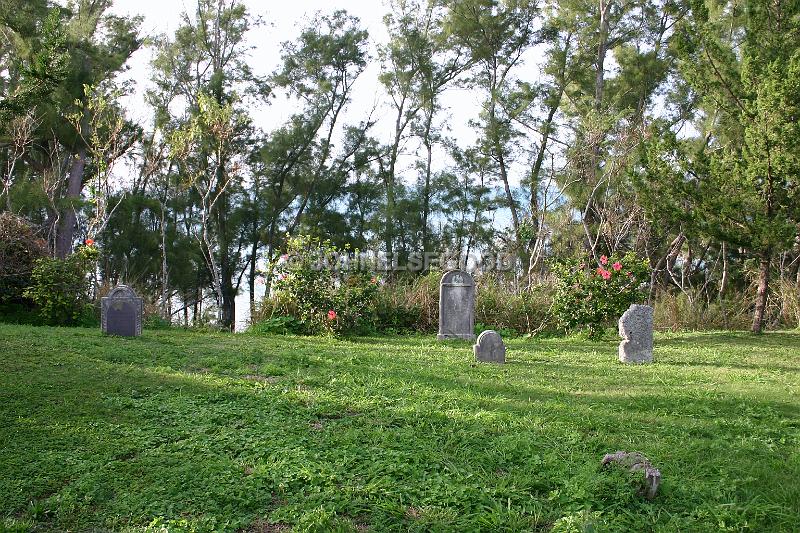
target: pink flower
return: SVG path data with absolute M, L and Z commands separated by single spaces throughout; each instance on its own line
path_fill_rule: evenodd
M 327 318 L 332 321 L 336 319 L 337 317 L 337 313 L 333 310 L 329 310 L 327 314 Z
M 286 279 L 286 275 L 284 273 L 280 273 L 278 276 L 278 280 L 281 281 L 282 281 Z
M 602 276 L 604 280 L 606 280 L 610 279 L 612 273 L 606 270 L 604 270 L 601 272 L 601 276 Z
M 95 242 L 93 239 L 89 238 L 88 237 L 85 241 L 85 244 L 89 246 L 93 246 Z
M 607 256 L 603 255 L 600 258 L 600 262 L 602 265 L 606 265 L 608 263 L 608 259 Z
M 288 254 L 284 254 L 280 256 L 280 260 L 286 261 L 287 259 L 288 261 Z
M 620 271 L 622 267 L 622 264 L 619 262 L 615 262 L 612 266 L 612 268 L 616 271 Z
M 596 273 L 599 275 L 603 275 L 603 271 L 604 273 L 605 271 L 602 267 L 598 267 L 596 270 Z

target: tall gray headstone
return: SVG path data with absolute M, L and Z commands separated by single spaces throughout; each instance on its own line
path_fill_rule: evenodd
M 644 305 L 632 304 L 619 320 L 619 334 L 623 339 L 619 346 L 619 360 L 624 363 L 648 363 L 653 361 L 653 315 L 654 311 L 652 307 Z
M 103 333 L 122 336 L 137 336 L 142 334 L 143 299 L 137 296 L 131 288 L 124 285 L 118 285 L 105 297 L 101 298 L 101 325 Z
M 498 333 L 492 330 L 486 330 L 479 335 L 476 343 L 473 347 L 476 361 L 481 362 L 490 362 L 504 364 L 506 349 L 501 337 Z
M 440 285 L 439 312 L 439 332 L 437 338 L 441 340 L 461 339 L 470 340 L 475 339 L 474 330 L 474 314 L 475 284 L 471 274 L 461 270 L 452 270 L 443 275 Z

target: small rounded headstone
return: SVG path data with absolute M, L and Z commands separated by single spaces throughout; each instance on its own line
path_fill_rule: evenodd
M 490 330 L 485 330 L 478 337 L 477 342 L 473 347 L 476 360 L 480 362 L 490 362 L 504 364 L 506 349 L 501 337 L 496 331 Z

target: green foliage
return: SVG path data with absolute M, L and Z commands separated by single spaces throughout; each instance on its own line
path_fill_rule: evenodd
M 36 261 L 47 256 L 46 243 L 37 235 L 32 226 L 23 219 L 7 212 L 2 212 L 0 216 L 0 304 L 4 304 L 21 299 L 25 288 L 29 286 Z
M 173 327 L 172 323 L 157 314 L 147 314 L 143 317 L 143 321 L 142 325 L 143 329 L 156 330 L 167 330 Z
M 635 181 L 646 199 L 645 206 L 656 219 L 679 223 L 682 231 L 695 231 L 739 248 L 762 263 L 756 296 L 752 329 L 757 332 L 762 329 L 768 300 L 771 262 L 776 255 L 790 251 L 797 238 L 800 215 L 800 190 L 797 186 L 797 176 L 800 171 L 800 133 L 796 119 L 800 109 L 800 5 L 796 2 L 722 2 L 708 3 L 694 2 L 690 16 L 685 17 L 676 28 L 673 47 L 680 73 L 687 87 L 691 89 L 692 127 L 698 135 L 688 136 L 677 133 L 686 130 L 683 121 L 678 129 L 668 121 L 656 122 L 643 157 L 641 176 Z
M 64 260 L 52 258 L 42 258 L 37 261 L 31 276 L 32 285 L 25 290 L 24 295 L 36 304 L 41 318 L 46 324 L 64 326 L 91 324 L 95 320 L 93 306 L 88 301 L 88 286 L 87 273 L 97 259 L 98 251 L 92 246 L 81 246 L 77 252 Z
M 499 331 L 503 336 L 545 332 L 551 332 L 555 329 L 549 312 L 552 302 L 553 286 L 543 283 L 537 284 L 522 290 L 515 289 L 513 285 L 499 277 L 484 275 L 476 279 L 477 291 L 475 304 L 476 322 L 484 329 L 493 329 Z
M 308 236 L 288 238 L 287 253 L 272 269 L 276 280 L 273 286 L 276 296 L 291 306 L 295 316 L 303 325 L 307 333 L 349 334 L 370 331 L 374 326 L 378 281 L 374 275 L 360 271 L 346 272 L 335 262 L 345 250 L 338 249 L 329 242 Z
M 538 285 L 522 291 L 515 290 L 511 284 L 507 284 L 491 275 L 478 276 L 475 306 L 476 328 L 496 330 L 509 337 L 529 333 L 555 330 L 548 313 L 551 302 L 551 286 Z M 400 278 L 380 285 L 377 297 L 375 317 L 375 329 L 383 333 L 403 333 L 414 332 L 435 333 L 438 328 L 439 283 L 442 276 L 442 271 L 434 270 L 425 275 L 409 279 Z
M 379 291 L 379 295 L 376 307 L 377 329 L 385 333 L 407 333 L 415 331 L 431 331 L 430 328 L 425 328 L 421 323 L 422 309 L 420 305 L 412 300 L 407 300 L 396 298 L 406 293 L 386 288 Z
M 273 316 L 268 318 L 259 320 L 253 324 L 247 329 L 247 333 L 259 335 L 282 335 L 303 333 L 305 329 L 302 322 L 292 316 Z
M 563 329 L 568 331 L 578 328 L 586 328 L 590 338 L 596 338 L 602 335 L 604 326 L 621 315 L 633 303 L 644 300 L 643 284 L 649 281 L 649 267 L 647 261 L 638 259 L 632 252 L 623 256 L 601 257 L 600 263 L 596 268 L 591 266 L 590 261 L 569 260 L 553 263 L 553 272 L 557 279 L 552 312 Z
M 470 365 L 473 358 L 469 344 L 438 343 L 429 336 L 344 339 L 258 336 L 147 330 L 137 339 L 107 338 L 98 330 L 0 325 L 0 443 L 0 527 L 18 531 L 333 531 L 569 531 L 646 532 L 795 531 L 800 520 L 800 428 L 796 425 L 800 398 L 788 392 L 800 387 L 800 334 L 657 334 L 654 366 L 620 366 L 616 359 L 617 340 L 593 342 L 577 339 L 507 340 L 509 365 Z M 640 498 L 625 472 L 599 470 L 602 454 L 618 450 L 641 451 L 664 473 L 663 489 L 651 503 Z
M 717 330 L 747 330 L 752 320 L 752 296 L 746 293 L 732 295 L 721 300 L 706 301 L 699 293 L 681 293 L 675 294 L 665 291 L 658 293 L 654 301 L 654 310 L 655 320 L 654 327 L 658 330 L 682 331 Z M 788 326 L 794 326 L 799 322 L 790 319 L 783 325 Z M 788 309 L 790 302 L 788 298 L 780 308 Z
M 52 99 L 53 94 L 69 75 L 69 47 L 67 41 L 67 30 L 60 18 L 60 11 L 57 7 L 46 11 L 42 4 L 21 9 L 19 5 L 12 7 L 0 2 L 0 25 L 4 26 L 17 34 L 16 44 L 22 49 L 12 60 L 13 66 L 18 72 L 18 85 L 13 93 L 0 100 L 0 118 L 5 123 L 11 118 L 25 114 L 42 102 Z M 37 17 L 43 17 L 37 22 Z
M 399 278 L 381 285 L 379 288 L 376 313 L 378 330 L 386 333 L 415 332 L 435 332 L 437 328 L 438 314 L 438 297 L 439 283 L 442 273 L 433 269 L 429 274 L 409 279 L 405 278 Z

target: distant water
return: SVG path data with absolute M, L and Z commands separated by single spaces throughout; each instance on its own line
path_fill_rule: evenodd
M 249 293 L 250 287 L 249 283 L 245 283 L 240 289 L 240 293 L 236 298 L 235 302 L 236 310 L 236 319 L 235 332 L 245 331 L 250 324 L 250 314 Z M 255 287 L 256 303 L 260 302 L 265 293 L 265 285 L 257 283 Z

